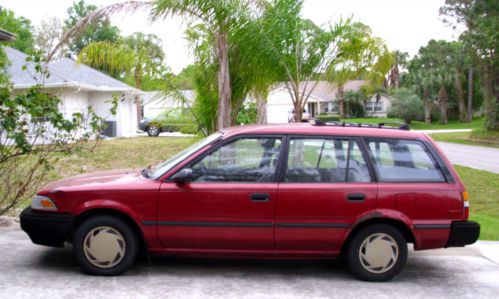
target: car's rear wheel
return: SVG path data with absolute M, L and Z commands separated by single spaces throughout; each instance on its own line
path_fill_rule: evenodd
M 399 230 L 392 226 L 384 224 L 375 224 L 358 231 L 351 241 L 346 255 L 349 266 L 353 273 L 362 280 L 371 281 L 387 281 L 399 274 L 405 265 L 408 254 L 407 243 L 404 236 Z
M 139 244 L 138 239 L 134 232 L 127 223 L 116 217 L 110 216 L 96 216 L 86 220 L 76 229 L 73 240 L 74 252 L 77 261 L 83 271 L 89 274 L 107 276 L 118 275 L 124 272 L 132 266 L 136 259 L 139 251 Z
M 160 128 L 154 125 L 152 125 L 147 128 L 147 134 L 152 137 L 155 137 L 159 136 L 160 132 Z

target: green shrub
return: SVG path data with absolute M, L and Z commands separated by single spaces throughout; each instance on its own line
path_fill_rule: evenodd
M 340 120 L 341 119 L 337 116 L 325 115 L 320 114 L 315 118 L 323 122 L 339 122 Z
M 392 104 L 389 115 L 393 115 L 394 117 L 401 118 L 407 123 L 410 124 L 414 120 L 423 120 L 424 116 L 424 106 L 422 100 L 412 91 L 408 89 L 403 88 L 394 90 Z

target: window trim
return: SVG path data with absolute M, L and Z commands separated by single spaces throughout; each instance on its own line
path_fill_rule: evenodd
M 362 137 L 358 136 L 340 135 L 319 135 L 289 134 L 287 136 L 285 149 L 286 149 L 285 153 L 281 156 L 282 162 L 281 169 L 279 169 L 280 173 L 278 182 L 285 184 L 367 184 L 376 183 L 375 177 L 373 175 L 373 171 L 370 166 L 370 162 L 369 157 L 362 144 Z M 370 180 L 369 182 L 352 182 L 348 181 L 342 182 L 289 182 L 285 181 L 285 176 L 287 169 L 287 165 L 289 154 L 290 143 L 292 139 L 338 139 L 348 141 L 349 145 L 347 152 L 347 157 L 351 156 L 350 155 L 350 143 L 357 142 L 360 151 L 368 169 Z
M 454 180 L 443 160 L 439 157 L 431 146 L 429 146 L 429 142 L 425 140 L 419 139 L 398 138 L 386 137 L 364 136 L 362 137 L 365 147 L 365 149 L 369 156 L 369 162 L 372 168 L 376 175 L 377 183 L 387 183 L 402 184 L 407 183 L 411 184 L 426 183 L 440 184 L 445 183 L 454 183 Z M 427 181 L 423 180 L 413 181 L 383 181 L 379 174 L 378 168 L 376 167 L 375 160 L 373 154 L 368 145 L 368 140 L 376 140 L 388 142 L 393 140 L 415 142 L 420 144 L 423 149 L 431 159 L 434 165 L 436 170 L 439 171 L 443 178 L 443 181 Z M 446 175 L 446 172 L 449 172 L 449 175 Z
M 262 184 L 277 183 L 276 177 L 278 177 L 277 172 L 279 169 L 279 164 L 282 158 L 283 153 L 284 145 L 286 141 L 286 135 L 282 134 L 243 134 L 231 136 L 225 139 L 220 140 L 216 145 L 201 154 L 197 156 L 182 167 L 170 175 L 163 181 L 168 182 L 173 182 L 173 178 L 175 174 L 186 168 L 190 168 L 204 158 L 217 150 L 223 146 L 233 142 L 235 142 L 239 139 L 260 138 L 281 138 L 281 148 L 279 154 L 279 158 L 277 163 L 272 181 L 268 182 L 236 182 L 214 181 L 193 181 L 188 184 L 211 184 L 215 183 L 232 184 Z

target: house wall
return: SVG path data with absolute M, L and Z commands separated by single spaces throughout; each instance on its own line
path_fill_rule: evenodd
M 291 112 L 294 109 L 290 95 L 286 89 L 280 88 L 269 93 L 267 100 L 267 123 L 287 123 Z M 382 111 L 366 111 L 366 116 L 386 117 L 391 105 L 391 99 L 386 96 L 381 96 L 380 103 L 382 107 Z M 315 103 L 320 102 L 322 106 L 327 105 L 328 102 L 322 101 L 312 95 L 309 100 L 310 103 Z M 324 112 L 324 108 L 316 104 L 316 114 Z M 370 99 L 374 106 L 376 99 L 375 95 Z M 338 111 L 331 113 L 333 115 L 337 115 Z
M 130 137 L 134 135 L 137 129 L 136 108 L 134 102 L 134 97 L 128 94 L 105 92 L 96 92 L 89 92 L 89 102 L 98 116 L 110 121 L 116 121 L 117 129 L 116 133 L 118 137 Z M 118 96 L 118 105 L 116 115 L 112 115 L 110 112 L 112 105 L 113 95 Z
M 291 98 L 287 90 L 279 89 L 269 93 L 267 100 L 267 123 L 288 123 L 288 118 L 290 114 L 294 107 L 293 106 Z

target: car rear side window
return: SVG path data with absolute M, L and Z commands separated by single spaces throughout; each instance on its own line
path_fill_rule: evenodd
M 368 147 L 380 181 L 385 182 L 444 182 L 445 178 L 431 155 L 422 142 L 418 141 L 390 139 L 366 139 Z
M 344 139 L 339 139 L 319 138 L 315 139 L 305 138 L 294 138 L 290 140 L 287 167 L 284 179 L 287 182 L 311 182 L 323 183 L 346 182 L 371 182 L 368 168 L 364 159 L 361 151 L 356 141 Z

